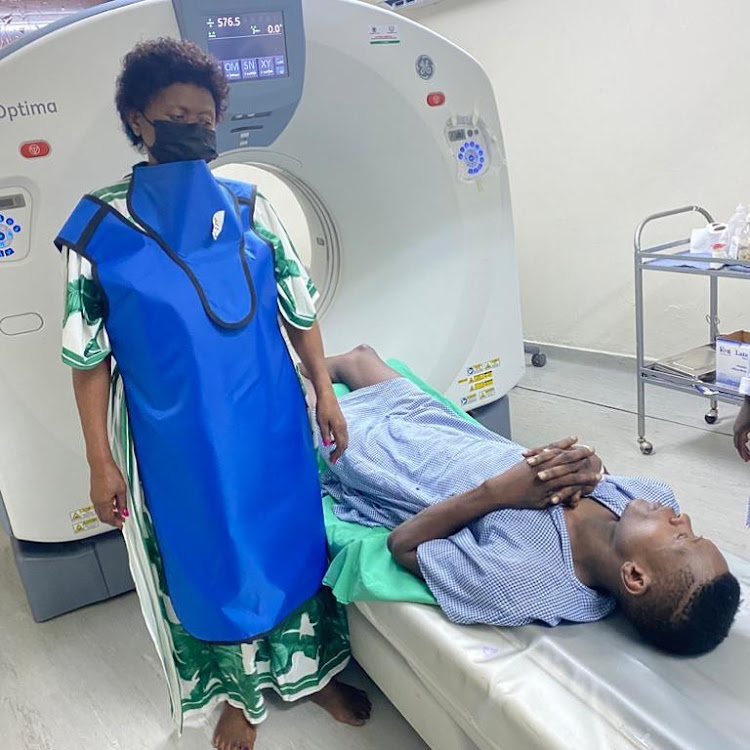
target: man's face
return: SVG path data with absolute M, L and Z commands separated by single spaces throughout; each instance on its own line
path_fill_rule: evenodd
M 680 570 L 689 570 L 694 577 L 696 586 L 706 583 L 727 572 L 728 568 L 726 560 L 713 542 L 694 534 L 689 516 L 685 514 L 677 515 L 671 508 L 637 499 L 628 505 L 616 527 L 615 534 L 615 547 L 623 561 L 632 561 L 646 572 L 652 580 L 657 580 L 663 575 Z

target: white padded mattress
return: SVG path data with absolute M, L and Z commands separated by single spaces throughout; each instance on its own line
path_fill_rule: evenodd
M 714 653 L 693 660 L 663 655 L 639 643 L 619 616 L 594 624 L 547 628 L 536 626 L 513 629 L 453 625 L 435 608 L 414 604 L 357 603 L 358 612 L 402 658 L 389 660 L 376 655 L 373 631 L 353 621 L 355 655 L 367 670 L 369 658 L 379 675 L 374 677 L 388 694 L 401 683 L 416 676 L 419 682 L 476 746 L 482 750 L 591 749 L 647 748 L 651 750 L 747 750 L 750 742 L 750 563 L 727 555 L 733 572 L 741 580 L 743 603 L 730 637 Z M 424 705 L 398 706 L 405 715 L 433 710 Z M 401 703 L 418 700 L 419 690 L 411 689 Z

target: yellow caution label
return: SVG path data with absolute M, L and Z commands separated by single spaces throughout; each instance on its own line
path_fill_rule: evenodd
M 500 358 L 494 358 L 472 364 L 466 367 L 465 374 L 457 380 L 457 384 L 461 387 L 464 394 L 461 400 L 461 405 L 465 407 L 497 396 L 495 372 L 500 366 L 501 362 Z
M 95 518 L 96 516 L 95 510 L 93 505 L 91 505 L 86 507 L 75 510 L 70 513 L 70 518 L 73 523 L 87 520 L 91 518 Z
M 75 510 L 70 513 L 70 518 L 73 530 L 77 534 L 86 532 L 98 527 L 100 523 L 96 515 L 93 505 Z
M 491 372 L 485 373 L 472 379 L 472 384 L 470 388 L 470 392 L 483 391 L 489 389 L 494 389 L 495 382 L 494 377 L 494 373 Z
M 73 530 L 75 534 L 86 532 L 98 527 L 99 527 L 100 523 L 97 517 L 93 517 L 95 518 L 90 518 L 82 522 L 73 524 Z

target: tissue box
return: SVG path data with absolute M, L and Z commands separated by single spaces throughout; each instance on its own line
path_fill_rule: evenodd
M 716 345 L 716 383 L 723 385 L 738 388 L 743 377 L 750 376 L 750 331 L 740 330 L 730 334 L 717 336 Z

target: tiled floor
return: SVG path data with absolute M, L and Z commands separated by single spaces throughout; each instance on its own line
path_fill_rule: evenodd
M 137 599 L 132 594 L 37 626 L 31 621 L 6 538 L 0 540 L 0 746 L 9 750 L 165 750 L 175 746 L 170 738 L 167 695 L 157 660 L 141 620 Z M 541 370 L 529 368 L 522 384 L 512 395 L 514 439 L 531 446 L 573 433 L 596 447 L 612 473 L 656 475 L 674 486 L 685 509 L 692 514 L 697 531 L 716 540 L 722 547 L 747 558 L 750 553 L 750 532 L 744 528 L 746 501 L 750 491 L 750 468 L 738 459 L 729 436 L 735 411 L 724 407 L 718 424 L 709 428 L 703 420 L 705 405 L 700 399 L 658 390 L 649 392 L 649 436 L 657 448 L 653 456 L 643 457 L 635 444 L 634 381 L 632 362 L 601 356 L 549 350 L 549 365 Z M 336 725 L 311 704 L 288 708 L 275 703 L 268 722 L 261 727 L 258 750 L 387 750 L 425 750 L 424 744 L 361 672 L 353 667 L 348 677 L 359 684 L 367 685 L 375 701 L 375 715 L 370 725 L 361 731 Z M 189 750 L 206 750 L 210 730 L 188 732 L 179 747 Z

